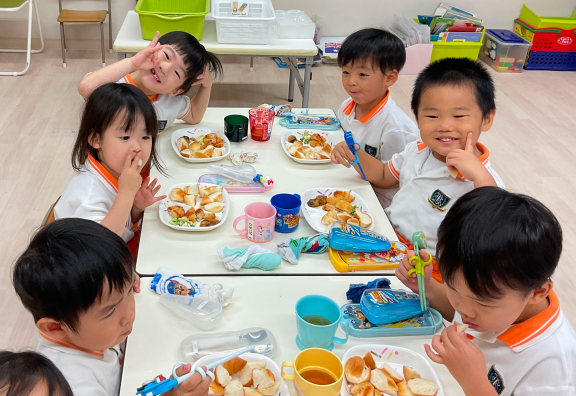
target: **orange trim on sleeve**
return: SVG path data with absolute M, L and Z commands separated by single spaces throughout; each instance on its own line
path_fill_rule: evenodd
M 432 262 L 433 270 L 432 268 L 432 273 L 431 275 L 433 279 L 442 284 L 444 283 L 441 275 L 439 271 L 437 262 L 435 258 L 433 256 Z M 409 250 L 413 250 L 414 248 L 413 244 L 410 242 L 400 234 L 397 231 L 396 234 L 401 242 L 405 244 L 408 248 Z
M 135 83 L 130 74 L 125 75 L 123 78 L 126 83 L 136 87 L 139 88 Z M 147 95 L 151 102 L 156 102 L 158 99 L 158 95 L 157 93 L 152 95 Z
M 100 358 L 104 358 L 104 351 L 96 350 L 91 350 L 79 347 L 73 344 L 66 339 L 58 340 L 51 337 L 41 332 L 38 333 L 45 339 L 50 342 L 61 346 L 66 348 L 83 352 Z
M 400 175 L 398 171 L 395 168 L 392 163 L 392 160 L 390 160 L 389 159 L 388 164 L 389 169 L 394 177 L 399 181 Z
M 101 163 L 100 163 L 93 157 L 89 153 L 88 158 L 89 163 L 96 172 L 111 185 L 116 193 L 118 192 L 118 180 L 108 172 Z
M 514 349 L 527 343 L 542 334 L 558 319 L 560 312 L 559 300 L 553 289 L 548 296 L 550 305 L 543 311 L 537 315 L 523 322 L 512 326 L 497 338 L 507 344 L 510 348 Z
M 184 118 L 186 115 L 190 113 L 191 109 L 191 103 L 190 103 L 187 110 L 185 114 L 180 117 L 177 118 L 180 119 L 180 120 Z

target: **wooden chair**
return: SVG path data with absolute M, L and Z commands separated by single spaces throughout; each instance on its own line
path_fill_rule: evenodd
M 0 49 L 0 53 L 4 52 L 9 53 L 9 52 L 16 53 L 26 53 L 26 67 L 21 71 L 0 72 L 0 76 L 8 76 L 6 75 L 18 76 L 26 73 L 30 65 L 30 57 L 31 53 L 40 53 L 44 48 L 44 42 L 40 22 L 39 14 L 36 2 L 36 0 L 0 0 L 0 12 L 16 12 L 23 8 L 25 5 L 29 5 L 28 16 L 27 43 L 27 49 Z M 38 49 L 32 49 L 31 47 L 33 8 L 34 8 L 38 25 L 41 43 L 41 47 Z
M 45 216 L 41 224 L 41 228 L 48 225 L 54 221 L 55 221 L 54 208 L 58 202 L 60 198 L 60 196 L 50 207 Z
M 108 6 L 107 10 L 85 11 L 63 9 L 62 0 L 59 0 L 59 9 L 60 13 L 57 20 L 60 24 L 60 30 L 62 51 L 63 67 L 66 68 L 66 58 L 65 54 L 66 50 L 66 44 L 64 23 L 100 23 L 102 59 L 102 67 L 105 67 L 104 33 L 103 24 L 108 14 L 109 36 L 109 45 L 110 53 L 112 53 L 112 33 L 111 10 L 111 0 L 107 0 Z

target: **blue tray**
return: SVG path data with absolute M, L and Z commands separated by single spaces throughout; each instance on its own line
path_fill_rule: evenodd
M 281 126 L 291 129 L 300 129 L 304 128 L 306 129 L 329 130 L 336 130 L 340 129 L 340 123 L 337 117 L 323 116 L 311 117 L 313 116 L 307 117 L 305 115 L 297 116 L 287 116 L 282 118 L 279 122 Z M 305 119 L 308 118 L 313 118 L 322 119 L 318 121 L 312 120 L 308 122 Z
M 360 308 L 360 304 L 346 304 L 341 307 L 343 319 L 341 326 L 344 330 L 347 322 L 349 327 L 348 331 L 350 336 L 361 338 L 403 336 L 428 335 L 433 335 L 442 326 L 443 322 L 441 314 L 437 311 L 431 308 L 424 313 L 412 318 L 391 324 L 376 326 L 367 321 Z

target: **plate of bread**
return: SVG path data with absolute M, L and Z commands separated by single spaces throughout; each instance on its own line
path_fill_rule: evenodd
M 409 349 L 387 345 L 373 344 L 366 344 L 350 348 L 344 355 L 342 359 L 345 371 L 341 394 L 343 396 L 349 396 L 372 395 L 376 396 L 387 395 L 410 396 L 445 396 L 436 373 L 428 361 L 421 355 Z
M 316 188 L 302 192 L 301 198 L 304 204 L 302 212 L 305 218 L 313 229 L 319 232 L 327 232 L 331 224 L 337 222 L 341 222 L 355 225 L 372 230 L 374 226 L 373 214 L 364 200 L 354 191 L 334 188 Z
M 203 128 L 189 128 L 187 129 L 179 129 L 174 132 L 171 137 L 171 145 L 178 156 L 188 162 L 199 163 L 216 161 L 228 156 L 231 150 L 231 146 L 227 137 L 219 131 Z
M 330 133 L 322 131 L 311 131 L 303 129 L 301 130 L 289 130 L 283 133 L 281 139 L 283 150 L 290 158 L 297 162 L 307 164 L 323 164 L 331 162 L 330 158 L 333 148 L 338 142 Z
M 160 220 L 166 225 L 171 228 L 182 231 L 209 231 L 222 225 L 228 216 L 229 208 L 229 197 L 227 191 L 221 186 L 205 183 L 180 183 L 170 187 L 166 192 L 167 198 L 161 201 L 159 207 L 159 212 Z
M 251 353 L 246 353 L 218 366 L 214 369 L 215 379 L 211 384 L 208 394 L 213 395 L 240 396 L 269 396 L 290 395 L 289 390 L 285 382 L 283 381 L 279 367 L 269 358 L 262 355 Z M 200 359 L 193 365 L 192 370 L 198 367 L 206 366 L 224 357 L 229 353 L 220 353 L 207 356 Z

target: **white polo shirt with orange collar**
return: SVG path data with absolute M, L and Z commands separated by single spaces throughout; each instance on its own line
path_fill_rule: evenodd
M 122 366 L 124 354 L 120 345 L 101 351 L 90 350 L 77 347 L 68 341 L 64 340 L 55 340 L 40 332 L 38 339 L 38 346 L 37 351 L 49 358 L 62 373 L 68 382 L 75 396 L 115 396 L 119 394 Z
M 95 159 L 89 155 L 88 159 L 79 172 L 73 177 L 65 191 L 54 208 L 54 215 L 55 219 L 66 218 L 81 218 L 95 221 L 99 223 L 104 219 L 110 210 L 118 192 L 118 180 L 113 176 Z M 133 224 L 129 215 L 122 237 L 126 243 L 134 237 Z
M 388 163 L 389 168 L 392 174 L 399 182 L 399 189 L 389 207 L 385 211 L 395 231 L 410 242 L 415 231 L 422 231 L 425 235 L 428 243 L 427 252 L 434 256 L 437 242 L 437 230 L 446 213 L 457 199 L 473 189 L 474 185 L 472 181 L 466 180 L 460 173 L 455 177 L 451 176 L 445 162 L 440 161 L 433 156 L 433 151 L 420 141 L 409 143 L 404 151 L 394 155 Z M 498 187 L 505 188 L 504 183 L 500 177 L 492 168 L 489 161 L 489 150 L 483 145 L 477 142 L 477 148 L 482 154 L 479 159 L 493 177 Z
M 524 322 L 513 325 L 504 331 L 497 333 L 482 333 L 471 330 L 466 331 L 472 342 L 484 353 L 488 378 L 500 396 L 576 396 L 576 333 L 560 308 L 557 294 L 553 290 L 549 296 L 550 305 L 542 312 Z M 462 322 L 461 316 L 456 313 L 453 321 Z
M 175 120 L 184 118 L 191 110 L 190 98 L 186 95 L 169 96 L 168 94 L 156 94 L 148 96 L 150 99 L 156 111 L 158 122 L 158 128 L 160 132 L 167 127 L 173 124 Z M 124 83 L 137 86 L 129 74 L 118 81 L 118 83 Z
M 344 101 L 340 107 L 337 114 L 339 120 L 345 131 L 351 131 L 355 141 L 359 143 L 361 150 L 385 163 L 389 161 L 394 154 L 402 152 L 407 144 L 418 139 L 419 131 L 415 123 L 397 105 L 388 91 L 386 96 L 368 115 L 356 120 L 356 103 L 350 98 Z M 385 208 L 389 206 L 397 189 L 387 189 L 373 188 L 381 204 Z

